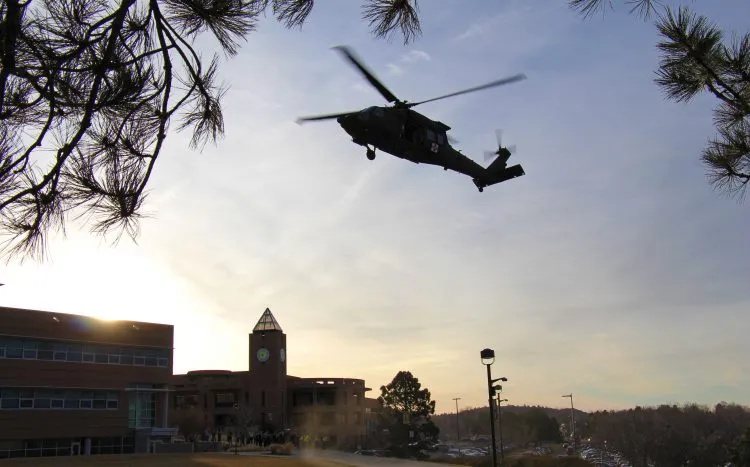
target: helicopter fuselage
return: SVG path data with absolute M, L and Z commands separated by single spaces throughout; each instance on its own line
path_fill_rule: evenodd
M 374 158 L 374 150 L 370 151 L 370 146 L 389 154 L 412 162 L 440 166 L 447 170 L 453 170 L 477 178 L 484 174 L 485 169 L 453 148 L 448 141 L 447 131 L 451 128 L 441 122 L 432 120 L 411 109 L 388 107 L 370 107 L 359 112 L 338 117 L 337 122 L 352 138 L 353 142 L 368 148 L 368 157 Z
M 340 52 L 392 106 L 388 107 L 373 106 L 359 111 L 311 116 L 299 118 L 298 122 L 336 119 L 339 124 L 352 138 L 353 142 L 366 148 L 367 159 L 375 160 L 377 149 L 396 157 L 408 160 L 418 164 L 430 164 L 470 176 L 480 192 L 486 187 L 524 175 L 524 169 L 519 165 L 507 167 L 507 161 L 511 154 L 510 150 L 499 145 L 496 158 L 488 167 L 484 168 L 449 145 L 447 133 L 450 128 L 442 122 L 430 119 L 411 109 L 418 105 L 516 82 L 527 78 L 522 73 L 488 83 L 419 102 L 408 103 L 399 99 L 378 80 L 375 76 L 349 48 L 344 46 L 338 46 L 333 48 Z

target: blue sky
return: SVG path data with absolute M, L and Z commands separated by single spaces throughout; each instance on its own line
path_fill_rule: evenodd
M 585 22 L 560 2 L 518 0 L 497 2 L 441 0 L 439 9 L 421 2 L 424 35 L 411 45 L 374 39 L 359 19 L 359 2 L 340 0 L 318 4 L 304 29 L 288 31 L 269 19 L 262 21 L 238 55 L 222 65 L 223 79 L 232 87 L 224 102 L 226 137 L 200 154 L 187 149 L 189 134 L 172 133 L 157 170 L 138 246 L 124 239 L 115 247 L 82 231 L 52 242 L 52 260 L 45 264 L 8 265 L 1 274 L 0 304 L 176 325 L 175 370 L 210 368 L 247 369 L 247 335 L 265 308 L 270 307 L 288 335 L 289 373 L 301 376 L 365 377 L 374 394 L 400 370 L 411 370 L 436 397 L 439 411 L 450 411 L 455 396 L 466 406 L 482 405 L 486 396 L 479 351 L 487 346 L 496 350 L 495 374 L 508 377 L 505 394 L 512 404 L 566 405 L 559 395 L 571 392 L 582 409 L 627 407 L 637 404 L 734 401 L 748 404 L 750 287 L 748 207 L 711 191 L 698 157 L 712 131 L 711 101 L 707 96 L 687 105 L 665 102 L 653 79 L 658 57 L 654 26 L 628 14 L 626 6 Z M 482 163 L 482 151 L 494 148 L 494 128 L 504 128 L 506 141 L 519 147 L 512 160 L 523 163 L 527 176 L 478 192 L 467 177 L 381 155 L 372 163 L 334 122 L 295 125 L 296 116 L 381 105 L 385 102 L 329 47 L 342 44 L 352 45 L 397 96 L 414 102 L 523 71 L 530 79 L 502 88 L 421 106 L 418 110 L 450 125 L 462 151 Z M 690 3 L 729 30 L 745 32 L 750 5 L 741 0 Z

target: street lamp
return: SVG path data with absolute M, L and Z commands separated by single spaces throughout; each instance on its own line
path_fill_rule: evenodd
M 575 430 L 574 409 L 573 402 L 573 394 L 572 393 L 560 396 L 563 398 L 569 398 L 571 405 L 571 413 L 570 417 L 571 423 L 571 437 L 574 449 L 576 449 L 576 445 L 577 445 L 576 441 Z
M 497 459 L 496 438 L 495 427 L 494 404 L 494 396 L 497 390 L 502 390 L 502 386 L 493 386 L 495 382 L 500 381 L 506 382 L 507 378 L 503 377 L 492 380 L 491 367 L 495 360 L 495 354 L 494 350 L 487 348 L 480 351 L 481 362 L 486 366 L 487 375 L 488 397 L 490 416 L 491 438 L 492 444 L 491 448 L 493 461 L 492 466 L 497 467 Z
M 500 394 L 497 394 L 497 406 L 498 416 L 499 432 L 500 452 L 501 460 L 501 464 L 504 464 L 504 454 L 503 439 L 501 403 L 504 402 L 508 402 L 508 399 L 500 399 Z
M 459 414 L 458 401 L 462 399 L 459 397 L 453 398 L 454 402 L 455 400 L 456 410 L 456 430 L 457 438 L 456 442 L 459 443 L 460 441 L 460 423 Z

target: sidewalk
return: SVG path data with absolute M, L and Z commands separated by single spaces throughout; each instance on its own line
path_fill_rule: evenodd
M 321 459 L 341 462 L 354 467 L 378 467 L 382 466 L 395 467 L 449 467 L 455 464 L 449 464 L 421 461 L 379 457 L 358 455 L 344 452 L 327 450 L 313 450 L 307 449 L 300 452 L 300 458 L 315 459 Z

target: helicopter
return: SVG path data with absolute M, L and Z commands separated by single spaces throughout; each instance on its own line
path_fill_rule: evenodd
M 475 87 L 418 102 L 402 101 L 383 85 L 352 50 L 345 46 L 337 46 L 332 48 L 341 53 L 392 106 L 372 106 L 362 110 L 297 118 L 297 123 L 334 119 L 351 136 L 354 143 L 366 147 L 366 156 L 370 161 L 375 159 L 377 149 L 393 156 L 419 164 L 428 164 L 442 167 L 471 177 L 480 193 L 486 187 L 525 175 L 521 164 L 507 167 L 507 162 L 515 149 L 503 147 L 498 133 L 498 150 L 485 152 L 485 159 L 496 158 L 485 168 L 450 145 L 455 141 L 446 134 L 451 128 L 442 122 L 429 118 L 411 109 L 418 105 L 520 81 L 527 77 L 523 74 L 518 74 Z

